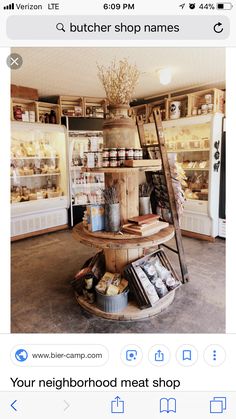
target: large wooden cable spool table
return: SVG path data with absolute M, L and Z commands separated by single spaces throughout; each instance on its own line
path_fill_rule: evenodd
M 158 246 L 168 241 L 174 237 L 174 229 L 171 225 L 154 234 L 147 237 L 139 237 L 129 234 L 123 234 L 103 232 L 89 232 L 82 222 L 73 227 L 73 236 L 76 240 L 85 245 L 103 250 L 105 255 L 106 270 L 112 272 L 118 272 L 122 273 L 126 265 L 142 257 L 148 249 Z M 143 168 L 110 168 L 92 169 L 93 172 L 105 172 L 105 186 L 117 185 L 121 204 L 121 224 L 127 223 L 128 218 L 139 215 L 139 182 L 138 173 L 141 171 L 150 171 L 161 170 L 157 167 Z M 134 302 L 130 302 L 127 308 L 121 313 L 106 313 L 98 309 L 96 306 L 89 303 L 81 296 L 77 296 L 78 303 L 89 312 L 101 317 L 114 320 L 133 320 L 144 319 L 155 315 L 164 309 L 173 301 L 175 292 L 171 292 L 167 298 L 163 299 L 163 303 L 160 301 L 157 306 L 143 310 L 139 309 Z M 86 170 L 91 171 L 91 169 Z
M 100 232 L 94 233 L 88 232 L 87 228 L 83 226 L 83 222 L 75 226 L 73 230 L 73 237 L 81 243 L 89 246 L 98 248 L 104 250 L 106 265 L 106 270 L 112 272 L 119 272 L 123 273 L 125 266 L 143 256 L 146 250 L 152 247 L 158 247 L 159 245 L 168 241 L 174 236 L 174 228 L 170 226 L 164 229 L 159 232 L 148 237 L 141 237 L 131 238 L 134 236 L 127 234 L 122 235 L 111 233 L 104 233 Z

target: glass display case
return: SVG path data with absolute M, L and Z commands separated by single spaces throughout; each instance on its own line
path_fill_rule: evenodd
M 69 145 L 69 159 L 70 181 L 71 211 L 71 223 L 73 226 L 73 207 L 82 205 L 95 204 L 102 204 L 102 189 L 104 189 L 104 173 L 88 172 L 83 171 L 84 163 L 88 155 L 92 154 L 94 163 L 95 166 L 103 146 L 103 137 L 101 131 L 68 131 L 69 139 L 68 137 Z
M 11 161 L 10 165 L 11 193 L 12 233 L 14 237 L 20 235 L 52 228 L 67 224 L 68 191 L 67 182 L 66 151 L 66 132 L 63 126 L 44 125 L 35 123 L 29 124 L 25 123 L 13 122 L 11 132 Z
M 211 126 L 209 122 L 195 125 L 186 125 L 180 128 L 176 126 L 164 129 L 167 151 L 175 152 L 177 156 L 177 160 L 181 165 L 185 172 L 186 176 L 185 199 L 192 199 L 208 201 L 209 177 L 210 145 Z
M 176 153 L 177 160 L 182 166 L 186 174 L 185 201 L 184 213 L 181 221 L 181 226 L 183 230 L 214 237 L 218 235 L 219 182 L 220 182 L 220 158 L 223 113 L 212 114 L 176 119 L 178 120 L 163 121 L 164 134 L 166 146 L 169 153 Z M 156 136 L 156 132 L 154 124 L 144 124 L 145 140 L 150 150 L 149 154 L 155 152 Z

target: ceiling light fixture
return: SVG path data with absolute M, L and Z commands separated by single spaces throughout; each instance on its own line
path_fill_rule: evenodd
M 166 85 L 170 83 L 172 79 L 172 73 L 171 68 L 164 68 L 160 70 L 159 71 L 159 80 L 162 85 Z

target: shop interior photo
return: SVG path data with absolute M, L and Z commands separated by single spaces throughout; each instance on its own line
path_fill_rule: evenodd
M 11 156 L 10 167 L 11 189 L 11 333 L 225 333 L 225 149 L 226 143 L 225 120 L 225 48 L 13 48 L 11 52 L 21 55 L 23 63 L 20 68 L 11 70 Z

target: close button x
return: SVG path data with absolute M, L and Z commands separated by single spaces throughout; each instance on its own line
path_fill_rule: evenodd
M 11 53 L 7 58 L 7 64 L 9 68 L 14 70 L 18 69 L 22 66 L 23 62 L 22 56 L 21 55 L 16 53 Z

